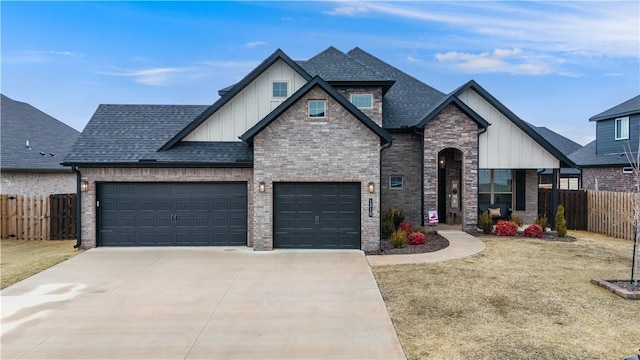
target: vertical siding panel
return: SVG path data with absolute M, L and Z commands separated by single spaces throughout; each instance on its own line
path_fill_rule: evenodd
M 0 197 L 0 239 L 8 239 L 8 208 L 7 203 L 8 199 L 8 195 L 1 194 Z

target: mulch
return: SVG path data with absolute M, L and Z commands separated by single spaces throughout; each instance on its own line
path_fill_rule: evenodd
M 543 240 L 559 242 L 574 242 L 577 240 L 574 236 L 567 235 L 564 237 L 558 237 L 556 231 L 548 231 L 544 233 L 542 238 L 538 238 L 526 237 L 523 231 L 519 231 L 514 237 L 524 238 L 538 240 Z M 472 235 L 479 238 L 484 237 L 498 237 L 495 233 L 486 234 L 480 231 L 473 233 L 469 233 Z
M 390 244 L 388 240 L 384 242 L 384 251 L 379 251 L 367 252 L 366 255 L 377 255 L 400 254 L 413 254 L 434 252 L 445 248 L 449 246 L 449 241 L 441 235 L 434 233 L 426 233 L 426 240 L 425 244 L 419 245 L 407 245 L 401 248 L 395 248 Z

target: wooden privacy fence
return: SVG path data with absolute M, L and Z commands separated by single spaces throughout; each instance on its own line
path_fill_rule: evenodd
M 13 238 L 20 240 L 47 240 L 74 239 L 76 235 L 76 194 L 36 195 L 8 195 L 2 194 L 0 198 L 0 235 L 2 239 Z
M 562 204 L 565 209 L 565 218 L 567 222 L 567 228 L 571 230 L 588 230 L 588 208 L 587 203 L 588 198 L 586 190 L 558 190 L 558 204 Z M 553 207 L 551 199 L 552 190 L 546 189 L 539 189 L 538 194 L 538 216 L 547 216 L 551 222 L 550 215 L 556 212 L 551 210 Z
M 634 213 L 633 208 L 634 200 L 634 196 L 640 196 L 640 194 L 603 191 L 588 191 L 588 231 L 619 238 L 633 240 L 634 229 L 633 228 L 633 219 Z

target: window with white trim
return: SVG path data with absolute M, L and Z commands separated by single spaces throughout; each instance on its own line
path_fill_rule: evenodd
M 403 189 L 403 176 L 401 175 L 391 175 L 389 179 L 389 188 L 392 189 Z
M 628 139 L 629 137 L 629 117 L 624 117 L 620 118 L 616 118 L 615 121 L 615 140 L 621 140 Z
M 309 118 L 324 118 L 326 115 L 326 101 L 324 100 L 309 100 L 308 105 L 308 114 Z
M 286 98 L 288 95 L 288 83 L 285 81 L 273 81 L 272 84 L 272 97 L 275 98 Z
M 351 103 L 357 107 L 361 109 L 367 109 L 372 107 L 372 94 L 352 94 L 351 97 Z

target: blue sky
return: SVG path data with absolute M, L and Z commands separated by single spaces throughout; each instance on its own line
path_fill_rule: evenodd
M 236 82 L 279 47 L 295 60 L 305 60 L 332 45 L 345 52 L 357 46 L 446 93 L 473 78 L 521 118 L 538 126 L 546 126 L 584 145 L 594 138 L 596 128 L 587 118 L 640 94 L 640 2 L 576 2 L 495 2 L 479 1 L 457 2 L 52 2 L 1 2 L 1 92 L 14 100 L 26 102 L 81 131 L 99 104 L 211 104 L 218 98 L 217 90 Z

